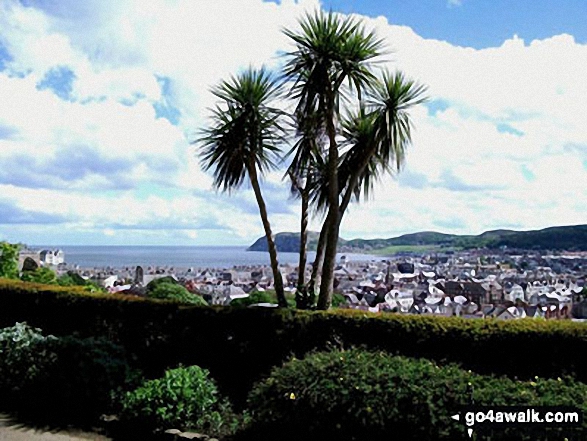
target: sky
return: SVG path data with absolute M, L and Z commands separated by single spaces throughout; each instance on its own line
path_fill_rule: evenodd
M 279 55 L 292 48 L 282 29 L 296 29 L 299 17 L 318 8 L 356 16 L 387 43 L 388 53 L 380 67 L 392 71 L 399 70 L 428 87 L 429 102 L 412 109 L 413 139 L 402 171 L 394 177 L 386 176 L 377 185 L 370 200 L 350 206 L 340 230 L 343 238 L 392 237 L 421 230 L 470 235 L 501 228 L 521 230 L 587 223 L 587 23 L 587 3 L 582 0 L 387 0 L 283 0 L 275 3 L 258 0 L 86 0 L 0 0 L 0 239 L 34 245 L 247 245 L 264 233 L 253 193 L 249 185 L 229 194 L 214 191 L 210 174 L 201 170 L 193 140 L 206 123 L 215 100 L 209 88 L 250 65 L 278 70 L 283 60 Z M 262 186 L 274 232 L 299 230 L 299 201 L 292 200 L 281 169 L 265 175 Z M 319 229 L 320 218 L 314 218 L 310 228 Z

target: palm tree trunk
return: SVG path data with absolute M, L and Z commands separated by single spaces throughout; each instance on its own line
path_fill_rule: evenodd
M 329 140 L 328 171 L 329 185 L 329 208 L 327 220 L 326 246 L 319 297 L 317 307 L 324 310 L 328 309 L 331 305 L 333 289 L 334 275 L 334 271 L 339 233 L 339 200 L 338 177 L 338 148 L 335 137 L 336 135 L 334 124 L 334 113 L 332 110 L 327 120 L 327 129 Z M 334 102 L 330 96 L 329 109 L 334 109 Z
M 317 246 L 316 255 L 312 268 L 311 278 L 307 286 L 307 291 L 309 295 L 309 306 L 314 305 L 316 297 L 316 290 L 315 292 L 316 285 L 320 285 L 322 269 L 324 259 L 325 249 L 325 242 L 327 229 L 326 224 L 327 226 L 326 220 L 320 232 L 319 238 Z
M 309 195 L 308 191 L 309 186 L 307 182 L 305 188 L 301 189 L 301 212 L 300 235 L 300 248 L 299 253 L 298 276 L 296 296 L 297 309 L 308 309 L 308 294 L 306 290 L 305 279 L 307 256 L 307 243 L 308 233 L 307 229 L 308 225 Z
M 258 205 L 267 241 L 274 281 L 274 287 L 276 292 L 278 303 L 280 307 L 287 307 L 287 302 L 285 297 L 282 277 L 279 268 L 275 243 L 273 238 L 266 207 L 260 188 L 255 163 L 247 165 L 250 179 Z

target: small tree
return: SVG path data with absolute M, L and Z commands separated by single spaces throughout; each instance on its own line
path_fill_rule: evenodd
M 16 244 L 11 244 L 3 241 L 0 245 L 0 277 L 8 278 L 13 279 L 18 279 L 19 275 L 19 271 L 18 266 L 19 257 L 20 245 Z

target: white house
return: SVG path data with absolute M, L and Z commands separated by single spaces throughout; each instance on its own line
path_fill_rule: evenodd
M 65 262 L 64 256 L 64 252 L 59 249 L 55 250 L 42 250 L 39 254 L 39 258 L 42 264 L 47 265 L 58 265 Z

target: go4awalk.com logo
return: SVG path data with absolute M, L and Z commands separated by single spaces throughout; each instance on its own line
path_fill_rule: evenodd
M 451 416 L 451 418 L 466 425 L 469 437 L 472 437 L 474 431 L 483 431 L 490 428 L 503 428 L 516 427 L 521 429 L 538 428 L 544 428 L 548 427 L 570 429 L 582 426 L 583 421 L 583 417 L 582 413 L 579 409 L 571 407 L 541 407 L 535 406 L 531 407 L 517 406 L 496 406 L 492 407 L 484 406 L 469 406 L 463 407 L 460 411 Z

